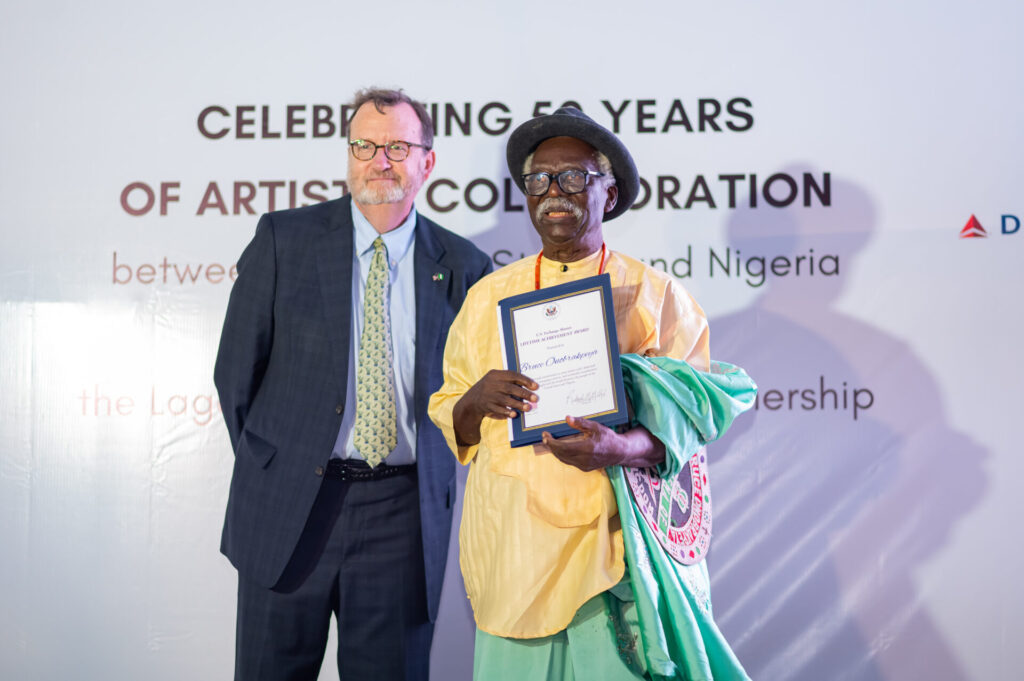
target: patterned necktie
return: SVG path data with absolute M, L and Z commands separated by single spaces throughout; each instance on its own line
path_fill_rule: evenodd
M 358 355 L 357 386 L 357 408 L 354 436 L 355 447 L 371 467 L 376 467 L 397 445 L 396 410 L 390 318 L 388 309 L 389 277 L 386 248 L 380 236 L 373 243 L 374 253 L 365 288 L 363 326 Z

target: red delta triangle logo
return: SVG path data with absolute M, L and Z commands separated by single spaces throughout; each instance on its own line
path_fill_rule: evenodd
M 972 215 L 960 232 L 960 238 L 984 238 L 988 236 L 986 231 L 973 214 Z

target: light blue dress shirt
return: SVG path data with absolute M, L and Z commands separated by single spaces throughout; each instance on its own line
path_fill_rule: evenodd
M 353 432 L 357 409 L 356 384 L 358 365 L 358 349 L 363 327 L 363 301 L 367 276 L 373 257 L 373 243 L 380 235 L 387 249 L 390 279 L 390 298 L 389 303 L 394 364 L 397 428 L 397 446 L 385 460 L 389 466 L 415 463 L 416 426 L 413 409 L 416 329 L 416 313 L 414 287 L 414 272 L 415 230 L 417 215 L 415 207 L 400 226 L 382 235 L 378 233 L 353 202 L 351 206 L 354 234 L 351 309 L 352 313 L 352 341 L 349 348 L 348 379 L 344 414 L 332 457 L 355 459 L 363 459 L 353 444 Z

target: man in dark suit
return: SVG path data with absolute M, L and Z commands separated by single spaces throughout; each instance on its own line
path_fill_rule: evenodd
M 215 367 L 215 379 L 235 456 L 221 549 L 239 571 L 235 678 L 239 681 L 316 679 L 324 655 L 332 611 L 338 620 L 338 665 L 341 679 L 427 679 L 430 646 L 446 562 L 455 491 L 454 462 L 439 431 L 426 416 L 428 396 L 441 386 L 441 357 L 449 327 L 471 285 L 492 269 L 489 259 L 473 245 L 418 214 L 412 203 L 435 164 L 432 123 L 423 106 L 400 91 L 366 90 L 357 95 L 349 131 L 349 196 L 317 205 L 265 214 L 239 261 Z

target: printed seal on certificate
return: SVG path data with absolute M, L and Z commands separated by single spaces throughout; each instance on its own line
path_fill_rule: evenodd
M 708 483 L 705 453 L 703 449 L 691 457 L 688 463 L 675 478 L 660 478 L 657 468 L 623 468 L 624 472 L 637 507 L 645 521 L 667 553 L 675 560 L 686 565 L 697 564 L 706 556 L 711 536 L 711 501 Z
M 577 433 L 566 421 L 566 416 L 585 418 L 613 427 L 628 421 L 628 407 L 625 397 L 615 322 L 610 276 L 606 273 L 505 298 L 497 306 L 499 332 L 502 338 L 504 367 L 528 376 L 538 384 L 538 402 L 531 409 L 508 421 L 511 447 L 518 447 L 539 443 L 545 430 L 557 438 Z

